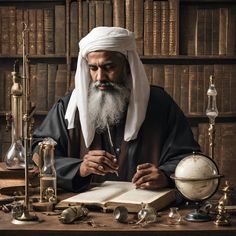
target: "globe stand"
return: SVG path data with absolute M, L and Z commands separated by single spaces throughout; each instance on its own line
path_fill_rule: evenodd
M 186 221 L 195 222 L 202 222 L 211 221 L 212 219 L 210 215 L 209 214 L 205 212 L 200 210 L 200 202 L 195 202 L 196 206 L 196 208 L 191 212 L 187 214 L 184 218 Z

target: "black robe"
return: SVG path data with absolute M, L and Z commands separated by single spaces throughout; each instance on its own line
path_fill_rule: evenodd
M 162 88 L 151 86 L 150 97 L 145 119 L 139 131 L 137 139 L 127 142 L 123 140 L 124 128 L 124 121 L 112 129 L 112 135 L 115 144 L 119 149 L 119 155 L 118 159 L 119 165 L 119 174 L 118 178 L 115 174 L 108 174 L 104 176 L 91 175 L 87 177 L 83 177 L 79 176 L 79 168 L 84 155 L 90 150 L 95 149 L 105 150 L 112 153 L 111 146 L 109 143 L 107 133 L 96 133 L 93 141 L 89 149 L 86 148 L 81 131 L 79 119 L 79 112 L 77 112 L 75 119 L 75 128 L 67 130 L 67 121 L 64 117 L 71 94 L 69 94 L 62 98 L 54 105 L 41 125 L 35 131 L 33 135 L 33 150 L 37 152 L 37 144 L 45 137 L 52 137 L 57 143 L 55 150 L 55 164 L 57 172 L 58 187 L 71 191 L 80 191 L 87 187 L 91 181 L 100 182 L 106 180 L 111 180 L 130 181 L 135 173 L 137 165 L 142 163 L 149 162 L 154 164 L 159 168 L 169 177 L 175 170 L 176 166 L 181 159 L 192 152 L 200 152 L 199 144 L 194 140 L 193 135 L 186 118 L 181 110 L 173 100 Z M 169 178 L 169 184 L 173 186 L 174 182 Z

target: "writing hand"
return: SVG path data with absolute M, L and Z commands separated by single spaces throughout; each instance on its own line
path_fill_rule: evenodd
M 89 175 L 91 174 L 104 175 L 109 172 L 114 173 L 118 170 L 118 167 L 117 160 L 114 155 L 111 154 L 103 150 L 93 150 L 91 151 L 90 151 L 85 155 L 80 167 L 80 176 L 84 177 Z
M 137 170 L 134 176 L 133 175 L 132 181 L 136 186 L 137 188 L 150 189 L 155 189 L 165 187 L 168 185 L 168 181 L 167 178 L 164 173 L 153 164 L 149 163 L 145 163 L 137 166 Z

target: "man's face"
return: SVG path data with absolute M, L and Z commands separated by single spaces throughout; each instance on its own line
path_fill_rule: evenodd
M 106 90 L 110 90 L 113 88 L 112 87 L 109 83 L 109 82 L 121 84 L 124 84 L 124 78 L 127 78 L 128 72 L 128 66 L 126 61 L 123 55 L 119 53 L 115 52 L 107 51 L 95 51 L 97 52 L 92 52 L 87 55 L 87 59 L 90 73 L 92 81 L 97 83 L 100 82 L 97 87 L 98 89 L 103 91 Z

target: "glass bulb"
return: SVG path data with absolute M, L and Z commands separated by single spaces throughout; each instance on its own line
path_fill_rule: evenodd
M 23 146 L 22 142 L 19 138 L 18 140 L 13 141 L 7 153 L 6 152 L 5 160 L 5 164 L 6 162 L 7 169 L 24 169 L 25 165 L 25 150 Z
M 207 93 L 208 99 L 208 103 L 206 111 L 206 114 L 211 121 L 214 122 L 215 119 L 218 115 L 218 111 L 216 101 L 217 92 L 214 84 L 213 83 L 212 79 L 214 78 L 210 77 L 210 83 Z

